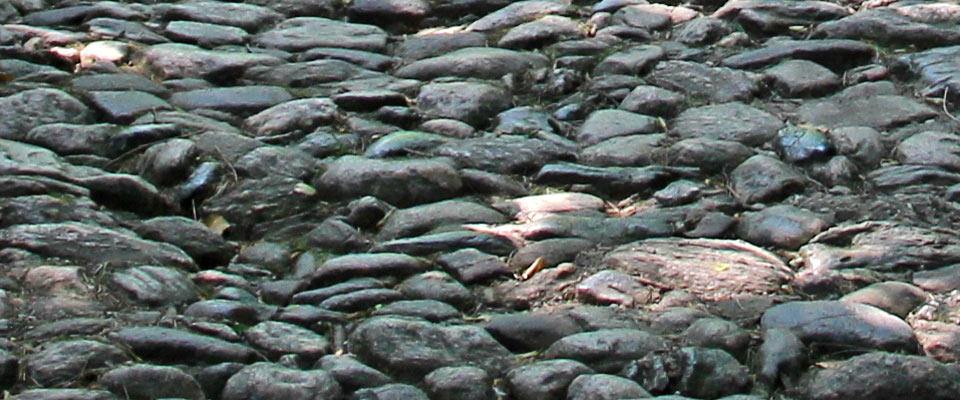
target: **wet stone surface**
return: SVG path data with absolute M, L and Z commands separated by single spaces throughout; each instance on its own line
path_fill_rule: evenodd
M 93 1 L 18 0 L 0 3 L 0 338 L 0 391 L 14 399 L 603 399 L 634 398 L 799 400 L 957 398 L 960 347 L 960 141 L 956 137 L 960 99 L 960 7 L 947 2 L 887 1 L 539 0 Z

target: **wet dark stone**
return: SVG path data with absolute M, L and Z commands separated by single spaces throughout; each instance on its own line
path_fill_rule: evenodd
M 808 60 L 787 60 L 768 69 L 764 72 L 765 79 L 772 83 L 773 88 L 783 97 L 815 97 L 828 94 L 840 87 L 842 82 L 839 76 L 823 66 Z
M 680 355 L 682 370 L 677 389 L 680 394 L 696 398 L 713 399 L 747 391 L 751 382 L 748 369 L 740 364 L 733 356 L 723 350 L 692 347 L 680 348 Z
M 201 266 L 223 265 L 227 264 L 236 252 L 235 246 L 229 243 L 206 226 L 196 221 L 182 217 L 157 217 L 143 222 L 133 228 L 141 237 L 151 240 L 170 243 L 182 249 L 196 261 Z
M 443 160 L 434 159 L 389 161 L 366 159 L 354 156 L 344 156 L 330 164 L 325 172 L 313 183 L 325 196 L 342 199 L 356 198 L 367 195 L 371 195 L 389 203 L 399 206 L 410 206 L 442 200 L 453 196 L 462 187 L 462 181 L 452 166 Z
M 209 363 L 234 362 L 247 363 L 259 358 L 253 350 L 245 346 L 206 336 L 175 329 L 156 327 L 145 327 L 143 328 L 128 328 L 109 334 L 107 337 L 126 346 L 137 356 L 147 361 L 166 364 L 184 364 L 193 365 Z
M 855 40 L 833 39 L 826 39 L 822 40 L 804 40 L 800 41 L 786 40 L 771 41 L 768 45 L 759 49 L 743 52 L 723 60 L 721 64 L 730 68 L 751 69 L 772 65 L 786 59 L 803 59 L 815 62 L 837 72 L 858 66 L 871 63 L 876 55 L 875 49 L 867 44 Z
M 537 138 L 531 138 L 513 135 L 488 136 L 466 139 L 441 145 L 435 150 L 435 154 L 453 159 L 462 168 L 476 169 L 492 172 L 507 174 L 528 173 L 539 168 L 545 164 L 559 160 L 571 160 L 575 157 L 571 142 L 569 147 L 564 143 Z
M 490 334 L 502 344 L 513 352 L 522 353 L 533 351 L 542 351 L 558 340 L 581 331 L 580 327 L 575 320 L 566 315 L 558 313 L 521 313 L 501 315 L 493 317 L 485 327 Z
M 499 257 L 470 248 L 466 248 L 442 255 L 436 261 L 437 264 L 443 267 L 445 271 L 459 281 L 466 284 L 475 283 L 491 279 L 497 277 L 509 275 L 513 272 Z
M 665 56 L 665 52 L 661 47 L 652 45 L 641 45 L 618 52 L 612 54 L 603 59 L 593 70 L 593 75 L 597 76 L 613 74 L 638 75 L 646 72 L 661 59 Z
M 915 20 L 888 8 L 875 8 L 861 11 L 839 20 L 822 23 L 814 29 L 811 36 L 817 38 L 869 40 L 888 45 L 911 45 L 921 49 L 960 44 L 960 31 L 951 26 L 940 26 Z
M 205 109 L 210 109 L 238 114 L 244 116 L 251 115 L 273 106 L 294 99 L 287 90 L 277 86 L 240 86 L 236 87 L 205 89 L 176 93 L 171 96 L 170 103 L 186 110 Z

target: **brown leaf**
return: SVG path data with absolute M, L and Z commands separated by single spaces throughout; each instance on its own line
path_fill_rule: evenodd
M 205 225 L 213 231 L 222 236 L 224 232 L 231 227 L 231 224 L 222 216 L 218 214 L 214 214 L 207 217 L 203 220 L 204 225 Z

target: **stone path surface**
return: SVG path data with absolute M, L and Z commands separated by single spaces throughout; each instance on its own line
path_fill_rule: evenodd
M 871 400 L 960 398 L 960 64 L 960 5 L 939 0 L 843 1 L 771 0 L 364 0 L 134 1 L 0 0 L 0 388 L 9 399 L 357 399 L 558 400 L 642 398 L 683 399 Z

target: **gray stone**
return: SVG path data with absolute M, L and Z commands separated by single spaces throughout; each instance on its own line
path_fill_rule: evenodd
M 428 118 L 449 118 L 459 120 L 470 124 L 475 127 L 481 128 L 487 125 L 493 116 L 510 107 L 511 95 L 506 90 L 484 83 L 460 82 L 452 82 L 450 83 L 437 83 L 429 84 L 423 87 L 417 97 L 418 109 Z
M 72 221 L 83 221 L 104 227 L 116 227 L 117 225 L 114 217 L 103 211 L 98 210 L 99 206 L 90 200 L 66 194 L 54 195 L 46 195 L 12 196 L 0 199 L 0 228 L 14 225 L 52 223 Z
M 182 249 L 196 261 L 200 266 L 219 265 L 226 265 L 236 252 L 235 247 L 202 223 L 183 217 L 159 217 L 144 221 L 133 229 L 137 234 L 146 239 L 173 244 Z
M 641 134 L 639 135 L 630 135 L 611 138 L 585 148 L 581 150 L 578 159 L 583 164 L 600 167 L 614 167 L 619 166 L 626 167 L 645 166 L 656 163 L 658 154 L 664 149 L 660 145 L 667 139 L 665 134 Z
M 723 350 L 688 347 L 680 349 L 682 369 L 678 390 L 680 394 L 694 398 L 713 399 L 746 391 L 751 381 L 748 369 L 739 364 L 733 356 Z
M 751 336 L 749 332 L 741 328 L 733 322 L 717 318 L 701 318 L 690 324 L 682 333 L 683 341 L 687 346 L 721 349 L 739 358 L 744 359 L 751 341 Z
M 839 20 L 822 23 L 813 30 L 812 37 L 818 39 L 822 38 L 868 40 L 887 45 L 912 45 L 922 49 L 960 44 L 960 29 L 950 26 L 942 26 L 935 24 L 930 24 L 915 20 L 894 10 L 886 8 L 877 8 L 858 12 Z
M 422 0 L 358 0 L 350 3 L 347 9 L 347 13 L 351 21 L 366 22 L 388 26 L 400 23 L 415 24 L 430 14 L 431 7 L 429 2 Z
M 342 294 L 334 295 L 319 303 L 320 308 L 346 313 L 352 313 L 366 311 L 377 306 L 397 301 L 406 298 L 402 293 L 393 289 L 376 288 L 372 289 L 364 289 Z
M 475 367 L 443 367 L 435 370 L 424 377 L 424 385 L 427 392 L 433 399 L 440 400 L 492 400 L 496 398 L 493 388 L 493 378 L 482 369 Z
M 336 199 L 351 199 L 369 195 L 398 206 L 410 206 L 432 202 L 452 197 L 462 188 L 462 181 L 454 168 L 444 160 L 431 159 L 388 161 L 366 159 L 354 156 L 344 156 L 329 164 L 325 172 L 313 184 L 324 196 Z
M 577 38 L 583 35 L 577 22 L 569 18 L 560 16 L 549 15 L 530 22 L 524 23 L 512 28 L 502 37 L 498 43 L 499 47 L 511 49 L 537 47 L 552 43 L 557 41 Z
M 922 289 L 907 283 L 892 281 L 873 284 L 845 295 L 839 299 L 841 301 L 871 305 L 901 318 L 906 318 L 917 307 L 927 302 L 929 297 Z
M 619 109 L 636 113 L 658 116 L 669 117 L 673 116 L 679 113 L 685 98 L 682 94 L 652 85 L 641 85 L 633 88 L 620 104 Z
M 188 110 L 201 109 L 210 109 L 243 115 L 251 115 L 276 105 L 293 99 L 289 92 L 281 87 L 271 86 L 241 86 L 235 87 L 208 89 L 203 89 L 172 94 L 170 101 L 173 105 Z
M 730 188 L 733 194 L 740 202 L 747 203 L 766 202 L 780 199 L 798 191 L 802 191 L 806 184 L 806 178 L 794 169 L 777 159 L 762 155 L 756 155 L 739 164 L 731 173 L 731 184 Z
M 450 142 L 449 137 L 416 131 L 397 131 L 382 137 L 368 147 L 364 154 L 365 157 L 372 158 L 380 158 L 404 156 L 423 154 L 444 143 Z
M 260 65 L 268 66 L 282 64 L 283 60 L 274 56 L 266 54 L 207 50 L 190 44 L 172 43 L 170 44 L 159 44 L 148 47 L 138 53 L 148 69 L 164 79 L 191 78 L 202 78 L 214 81 L 230 81 L 230 76 L 234 79 L 242 75 L 243 71 L 253 66 Z
M 345 61 L 332 59 L 281 64 L 274 66 L 257 66 L 249 68 L 244 74 L 244 80 L 263 85 L 272 85 L 296 88 L 306 88 L 323 84 L 344 81 L 368 79 L 382 76 L 382 74 L 369 70 Z
M 506 174 L 523 173 L 538 169 L 548 163 L 560 160 L 570 160 L 574 158 L 574 153 L 571 147 L 548 140 L 511 135 L 497 136 L 490 136 L 453 141 L 440 146 L 435 150 L 435 154 L 453 159 L 462 168 L 476 169 Z
M 673 136 L 683 139 L 697 138 L 702 139 L 713 139 L 733 141 L 749 146 L 756 146 L 770 141 L 783 126 L 783 122 L 777 117 L 766 112 L 739 102 L 726 103 L 710 105 L 688 109 L 674 119 L 672 129 L 668 132 Z
M 581 329 L 574 319 L 561 313 L 550 313 L 536 312 L 499 315 L 491 318 L 485 328 L 491 335 L 511 351 L 521 353 L 544 350 L 558 340 L 581 331 Z
M 467 248 L 448 253 L 441 256 L 436 260 L 437 264 L 443 267 L 448 273 L 459 281 L 468 284 L 483 281 L 492 278 L 511 274 L 513 271 L 498 257 L 471 248 Z
M 429 397 L 421 390 L 414 386 L 406 384 L 393 383 L 378 387 L 361 389 L 355 392 L 351 399 L 360 400 L 429 400 Z
M 104 115 L 106 121 L 113 123 L 128 124 L 141 115 L 150 112 L 161 110 L 169 110 L 173 108 L 165 101 L 149 93 L 134 91 L 96 91 L 88 94 L 95 107 Z
M 816 126 L 831 128 L 859 126 L 885 130 L 915 122 L 921 122 L 936 116 L 936 112 L 931 108 L 908 97 L 899 95 L 891 82 L 869 82 L 849 87 L 838 94 L 821 100 L 808 102 L 799 107 L 796 112 L 800 121 Z M 884 112 L 875 112 L 880 109 Z
M 135 364 L 114 369 L 101 376 L 98 382 L 116 395 L 128 398 L 149 398 L 153 399 L 166 398 L 180 398 L 192 400 L 202 400 L 207 398 L 196 379 L 179 369 L 173 367 L 157 366 L 146 364 Z
M 115 400 L 120 398 L 115 396 L 111 392 L 103 390 L 73 389 L 33 389 L 24 391 L 19 394 L 12 396 L 11 399 L 20 400 Z
M 662 130 L 656 118 L 620 110 L 600 110 L 591 114 L 583 124 L 577 137 L 577 142 L 586 146 L 592 145 L 611 138 L 628 135 L 653 133 Z
M 881 160 L 886 154 L 885 148 L 882 142 L 882 135 L 874 129 L 867 127 L 843 127 L 845 128 L 830 129 L 828 133 L 830 140 L 838 153 L 846 156 L 860 165 L 864 167 L 871 168 L 878 166 Z
M 313 156 L 299 149 L 279 146 L 262 146 L 251 151 L 236 161 L 234 167 L 241 176 L 257 179 L 262 179 L 272 176 L 279 176 L 290 177 L 302 180 L 307 180 L 315 175 L 319 168 L 319 163 Z
M 245 367 L 232 376 L 227 382 L 221 397 L 224 400 L 263 400 L 275 398 L 281 398 L 293 400 L 333 400 L 341 398 L 342 390 L 340 386 L 330 373 L 323 370 L 298 370 L 271 363 L 256 363 Z
M 296 354 L 305 365 L 311 365 L 330 350 L 330 344 L 324 337 L 308 329 L 287 323 L 274 321 L 265 321 L 257 324 L 244 332 L 244 337 L 251 346 L 265 354 L 271 359 L 279 359 L 282 355 Z
M 701 102 L 705 103 L 750 102 L 756 93 L 760 92 L 759 77 L 749 73 L 724 67 L 710 67 L 704 64 L 682 61 L 670 61 L 659 62 L 646 80 L 665 89 L 676 91 L 684 94 L 689 102 L 696 104 Z
M 351 356 L 347 355 L 338 355 L 330 354 L 322 357 L 315 365 L 314 369 L 320 368 L 330 373 L 338 382 L 345 391 L 352 391 L 362 388 L 373 387 L 377 387 L 391 383 L 393 380 L 388 376 L 377 370 L 362 363 Z
M 630 75 L 639 75 L 644 73 L 650 69 L 660 60 L 665 57 L 666 53 L 661 47 L 652 45 L 640 45 L 623 50 L 612 54 L 603 59 L 593 70 L 593 75 L 621 74 Z
M 111 280 L 136 300 L 149 306 L 160 306 L 179 305 L 197 300 L 199 296 L 199 291 L 184 273 L 167 267 L 140 266 L 131 268 L 124 271 L 116 272 L 111 275 Z
M 43 88 L 24 91 L 11 96 L 0 98 L 0 139 L 23 140 L 30 130 L 39 126 L 52 123 L 68 123 L 79 124 L 88 122 L 90 118 L 90 111 L 83 103 L 61 90 Z
M 699 138 L 683 139 L 669 147 L 669 154 L 674 164 L 679 165 L 698 167 L 706 171 L 714 171 L 731 170 L 751 156 L 753 152 L 745 145 L 735 141 Z
M 150 45 L 170 42 L 163 36 L 158 34 L 142 23 L 136 21 L 113 18 L 94 18 L 87 21 L 83 24 L 91 35 L 116 39 L 126 39 L 140 42 Z
M 491 374 L 497 374 L 504 370 L 510 362 L 510 353 L 481 328 L 468 325 L 446 327 L 432 324 L 426 321 L 391 317 L 377 317 L 365 321 L 358 325 L 350 336 L 350 351 L 373 366 L 399 378 L 418 379 L 437 368 L 448 366 L 478 366 Z
M 710 17 L 701 17 L 692 20 L 680 26 L 675 35 L 676 40 L 682 43 L 693 46 L 703 46 L 713 44 L 730 33 L 731 29 L 728 24 L 718 18 Z
M 796 301 L 775 306 L 766 312 L 761 321 L 762 329 L 788 329 L 806 344 L 824 346 L 828 348 L 851 348 L 906 351 L 912 353 L 917 351 L 918 347 L 912 328 L 899 318 L 872 306 L 856 303 L 833 301 L 810 301 L 804 302 Z
M 588 400 L 592 399 L 603 400 L 609 400 L 629 398 L 646 398 L 653 397 L 639 384 L 632 380 L 615 375 L 599 374 L 585 374 L 579 376 L 573 380 L 567 390 L 567 400 Z
M 257 46 L 268 48 L 275 48 L 287 51 L 296 52 L 318 47 L 332 47 L 381 52 L 386 49 L 387 33 L 376 26 L 343 22 L 338 20 L 316 17 L 297 17 L 284 20 L 271 29 L 254 37 L 252 43 Z
M 837 72 L 861 65 L 870 64 L 876 56 L 876 50 L 867 44 L 856 40 L 836 39 L 826 39 L 822 40 L 776 40 L 761 48 L 743 52 L 726 58 L 720 63 L 724 66 L 734 68 L 747 69 L 758 68 L 775 64 L 787 59 L 803 59 L 815 62 Z
M 201 22 L 185 21 L 170 21 L 164 29 L 165 35 L 175 41 L 198 45 L 207 48 L 213 48 L 225 45 L 239 45 L 244 43 L 248 37 L 248 33 L 243 29 L 236 27 L 226 26 Z
M 427 271 L 430 265 L 423 260 L 403 254 L 377 253 L 379 254 L 356 254 L 337 257 L 329 259 L 322 264 L 311 276 L 314 282 L 332 282 L 341 281 L 355 277 L 386 276 L 405 276 Z
M 828 94 L 840 87 L 842 83 L 840 77 L 828 69 L 814 62 L 807 60 L 788 60 L 766 70 L 763 77 L 771 82 L 773 87 L 782 97 L 815 97 Z
M 70 83 L 74 90 L 83 91 L 124 91 L 131 90 L 145 92 L 161 98 L 165 98 L 169 96 L 170 90 L 143 75 L 134 73 L 102 73 L 100 74 L 94 74 L 74 76 Z
M 934 400 L 945 400 L 954 398 L 960 389 L 960 373 L 955 369 L 927 357 L 914 356 L 877 352 L 854 357 L 844 361 L 840 361 L 828 368 L 810 370 L 797 390 L 799 399 L 809 400 L 837 398 L 870 398 L 880 400 L 893 400 L 911 396 Z
M 759 347 L 757 355 L 754 359 L 754 363 L 759 383 L 767 385 L 776 385 L 779 381 L 788 386 L 794 385 L 797 377 L 806 365 L 807 357 L 807 349 L 801 340 L 789 330 L 785 329 L 774 328 L 765 330 L 763 334 L 763 344 Z
M 507 27 L 511 27 L 519 24 L 537 19 L 545 15 L 556 14 L 566 11 L 568 7 L 564 4 L 551 1 L 537 1 L 529 0 L 525 1 L 515 2 L 494 12 L 488 14 L 470 24 L 467 29 L 471 31 L 485 32 Z
M 389 315 L 416 317 L 424 319 L 436 323 L 459 318 L 462 316 L 461 312 L 451 305 L 442 301 L 434 300 L 402 300 L 384 305 L 371 313 L 372 316 Z
M 395 57 L 367 51 L 327 47 L 316 47 L 308 50 L 300 54 L 297 61 L 308 61 L 326 59 L 340 60 L 355 64 L 367 69 L 382 72 L 391 69 L 397 61 Z
M 25 364 L 27 378 L 44 386 L 57 385 L 77 381 L 85 372 L 96 371 L 103 368 L 121 364 L 130 360 L 129 356 L 118 347 L 91 340 L 70 340 L 50 343 L 42 349 L 27 357 Z
M 127 347 L 137 356 L 146 361 L 161 363 L 182 364 L 194 365 L 211 363 L 230 362 L 250 363 L 259 357 L 253 350 L 245 346 L 208 336 L 191 333 L 175 329 L 156 327 L 137 328 L 126 328 L 108 335 L 108 338 Z
M 429 234 L 408 238 L 396 239 L 380 243 L 369 250 L 373 252 L 392 252 L 423 256 L 439 252 L 447 252 L 465 248 L 474 248 L 487 253 L 504 256 L 511 254 L 515 249 L 514 244 L 508 239 L 501 236 L 470 230 L 456 230 Z
M 803 245 L 816 234 L 828 228 L 832 223 L 833 218 L 828 215 L 816 213 L 788 205 L 777 205 L 758 212 L 748 212 L 741 217 L 737 227 L 737 235 L 741 238 L 761 246 L 772 246 L 795 250 Z
M 824 2 L 759 1 L 745 1 L 747 2 L 726 3 L 712 15 L 716 18 L 732 19 L 752 34 L 773 36 L 780 35 L 795 34 L 789 29 L 793 26 L 815 26 L 820 23 L 842 18 L 850 15 L 851 11 L 840 5 Z
M 0 245 L 7 247 L 22 248 L 47 257 L 57 257 L 93 265 L 108 263 L 117 266 L 128 266 L 148 264 L 170 266 L 193 270 L 197 268 L 193 260 L 181 250 L 171 245 L 144 240 L 124 232 L 82 223 L 69 222 L 64 223 L 25 225 L 12 226 L 0 231 Z
M 297 214 L 315 206 L 316 196 L 310 187 L 298 179 L 289 177 L 275 176 L 261 179 L 246 179 L 237 184 L 231 186 L 204 202 L 200 208 L 204 215 L 222 215 L 231 225 L 231 233 L 241 237 L 249 237 L 255 234 L 254 228 L 263 223 Z
M 960 170 L 960 140 L 954 134 L 934 131 L 925 131 L 911 136 L 902 141 L 895 150 L 898 161 L 903 164 L 913 164 L 935 166 L 956 172 Z
M 397 45 L 394 54 L 399 57 L 405 60 L 417 60 L 434 57 L 442 56 L 460 49 L 469 47 L 476 48 L 484 47 L 487 42 L 486 36 L 478 32 L 450 32 L 452 33 L 441 35 L 410 35 Z
M 595 331 L 579 333 L 567 336 L 553 343 L 544 353 L 544 357 L 550 359 L 570 359 L 582 362 L 590 366 L 598 372 L 615 372 L 620 370 L 627 361 L 640 358 L 651 352 L 666 350 L 666 343 L 663 338 L 637 329 L 605 329 Z
M 185 20 L 232 26 L 238 27 L 250 32 L 255 32 L 264 27 L 272 25 L 282 19 L 282 15 L 268 8 L 254 5 L 238 3 L 225 3 L 210 1 L 193 1 L 179 4 L 158 7 L 164 19 L 169 20 Z
M 505 378 L 507 386 L 513 396 L 519 400 L 565 400 L 567 396 L 567 388 L 575 378 L 584 374 L 590 374 L 595 373 L 591 368 L 575 360 L 564 359 L 539 361 L 530 364 L 517 367 L 508 371 Z

